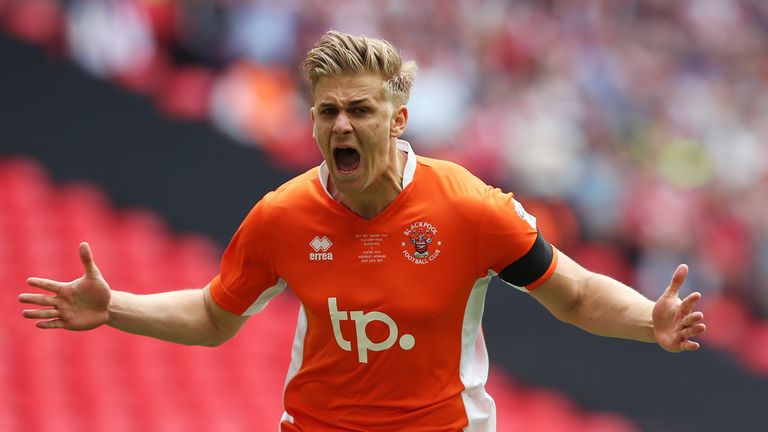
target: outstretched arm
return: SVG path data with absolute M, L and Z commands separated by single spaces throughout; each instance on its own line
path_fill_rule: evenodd
M 676 269 L 667 288 L 655 303 L 649 300 L 633 289 L 608 277 L 587 270 L 559 251 L 558 263 L 554 275 L 531 294 L 560 320 L 570 323 L 594 334 L 656 343 L 669 352 L 690 351 L 699 349 L 699 344 L 691 339 L 706 331 L 702 313 L 693 311 L 695 304 L 702 296 L 698 293 L 692 293 L 682 300 L 677 296 L 688 272 L 687 266 L 681 265 Z
M 27 281 L 30 286 L 48 291 L 53 294 L 24 293 L 18 296 L 20 302 L 33 305 L 39 308 L 23 310 L 23 317 L 37 320 L 37 327 L 45 329 L 61 328 L 71 330 L 89 330 L 105 324 L 127 332 L 143 335 L 181 344 L 215 346 L 231 338 L 245 322 L 246 318 L 227 312 L 216 305 L 211 299 L 209 287 L 144 295 L 139 295 L 111 290 L 95 263 L 88 243 L 81 243 L 79 250 L 80 257 L 85 269 L 84 275 L 70 283 L 32 277 Z

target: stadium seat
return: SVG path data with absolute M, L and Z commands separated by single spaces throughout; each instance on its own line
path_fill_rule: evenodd
M 160 91 L 169 78 L 172 71 L 172 67 L 167 55 L 162 52 L 155 52 L 149 60 L 135 65 L 130 69 L 119 71 L 112 78 L 116 84 L 129 90 L 144 94 L 154 94 Z
M 741 302 L 729 297 L 723 296 L 711 296 L 706 299 L 702 307 L 707 320 L 708 326 L 707 331 L 703 336 L 703 340 L 708 344 L 728 352 L 733 352 L 740 347 L 751 325 L 751 320 L 750 313 Z
M 752 371 L 763 376 L 768 376 L 768 323 L 760 322 L 753 325 L 748 329 L 741 341 L 741 345 L 737 353 L 737 357 Z
M 4 7 L 8 9 L 5 25 L 10 32 L 17 37 L 26 41 L 43 45 L 49 45 L 59 41 L 62 35 L 62 24 L 63 20 L 59 3 L 51 0 L 29 0 L 25 1 L 11 2 Z
M 253 319 L 230 341 L 216 349 L 183 346 L 127 334 L 107 327 L 88 332 L 40 331 L 25 320 L 13 318 L 0 328 L 0 388 L 13 388 L 14 392 L 0 392 L 0 430 L 32 432 L 54 430 L 63 432 L 86 431 L 217 431 L 274 430 L 282 412 L 281 394 L 290 358 L 298 304 L 290 293 L 284 293 Z M 116 211 L 99 189 L 85 184 L 53 185 L 38 163 L 25 159 L 0 159 L 0 259 L 0 273 L 15 286 L 22 286 L 26 277 L 32 274 L 71 281 L 83 272 L 77 254 L 77 244 L 85 239 L 92 245 L 97 263 L 113 287 L 139 293 L 203 286 L 217 272 L 220 250 L 207 238 L 192 234 L 174 235 L 158 216 L 143 210 Z M 499 404 L 499 432 L 527 431 L 620 432 L 634 431 L 629 421 L 582 412 L 564 396 L 550 390 L 521 388 L 501 371 L 494 370 L 488 388 Z M 0 313 L 18 317 L 19 304 L 0 296 Z
M 191 67 L 180 67 L 170 72 L 164 86 L 160 88 L 155 100 L 158 107 L 172 118 L 183 120 L 191 120 L 202 121 L 208 117 L 209 103 L 214 77 L 212 72 L 205 68 Z

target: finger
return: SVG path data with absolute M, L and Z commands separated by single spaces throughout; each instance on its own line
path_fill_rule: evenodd
M 23 317 L 31 319 L 42 319 L 59 318 L 61 315 L 60 310 L 53 308 L 49 309 L 29 309 L 23 311 Z
M 87 277 L 100 277 L 101 275 L 99 270 L 95 263 L 92 252 L 88 243 L 83 241 L 79 246 L 79 253 L 81 261 L 85 269 L 85 273 Z
M 702 296 L 699 292 L 695 292 L 690 294 L 682 301 L 681 306 L 681 310 L 683 314 L 690 314 L 696 302 L 700 300 Z
M 681 351 L 694 351 L 699 349 L 701 345 L 697 342 L 688 340 L 686 340 L 681 343 L 680 347 Z
M 58 302 L 56 298 L 52 296 L 44 294 L 39 294 L 23 293 L 18 296 L 18 300 L 22 303 L 31 304 L 39 306 L 44 306 L 53 307 L 57 306 Z
M 665 294 L 678 296 L 677 295 L 687 276 L 688 272 L 688 266 L 685 264 L 680 264 L 677 268 L 673 274 L 670 283 L 665 292 Z
M 683 330 L 682 335 L 687 339 L 699 336 L 706 330 L 706 326 L 704 323 L 700 323 Z
M 43 289 L 58 294 L 61 290 L 64 287 L 69 283 L 65 282 L 61 282 L 42 278 L 31 277 L 27 279 L 27 284 L 30 286 Z
M 683 319 L 683 326 L 685 327 L 689 327 L 703 320 L 704 316 L 703 312 L 698 311 L 690 314 Z
M 48 329 L 63 328 L 64 324 L 62 320 L 58 318 L 48 320 L 40 321 L 39 320 L 36 324 L 37 327 L 43 329 Z

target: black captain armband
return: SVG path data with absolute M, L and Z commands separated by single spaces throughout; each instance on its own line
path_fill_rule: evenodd
M 515 286 L 522 287 L 529 285 L 537 280 L 546 273 L 552 262 L 553 256 L 553 247 L 543 237 L 541 233 L 537 233 L 536 239 L 530 250 L 524 255 L 504 268 L 498 275 L 503 280 Z

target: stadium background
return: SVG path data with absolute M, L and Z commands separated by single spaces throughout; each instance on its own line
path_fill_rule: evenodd
M 308 134 L 307 98 L 296 67 L 310 43 L 329 28 L 384 36 L 420 63 L 408 136 L 418 153 L 460 161 L 488 181 L 517 192 L 553 242 L 587 266 L 608 273 L 655 297 L 678 261 L 689 262 L 693 272 L 686 289 L 703 291 L 710 329 L 703 352 L 671 356 L 650 345 L 592 337 L 558 323 L 527 297 L 497 285 L 490 291 L 484 325 L 493 365 L 491 389 L 500 406 L 500 430 L 759 431 L 766 427 L 764 408 L 768 398 L 768 208 L 765 201 L 768 184 L 768 9 L 760 2 L 540 2 L 464 1 L 436 2 L 258 2 L 131 0 L 107 1 L 0 0 L 0 273 L 6 294 L 0 300 L 0 430 L 272 430 L 280 411 L 279 394 L 287 364 L 296 306 L 285 294 L 230 343 L 214 350 L 171 346 L 105 329 L 79 334 L 38 331 L 22 319 L 16 298 L 29 274 L 71 279 L 77 276 L 76 243 L 84 238 L 93 244 L 98 262 L 115 288 L 143 292 L 202 285 L 213 274 L 220 250 L 254 201 L 286 179 L 317 162 L 318 154 Z

